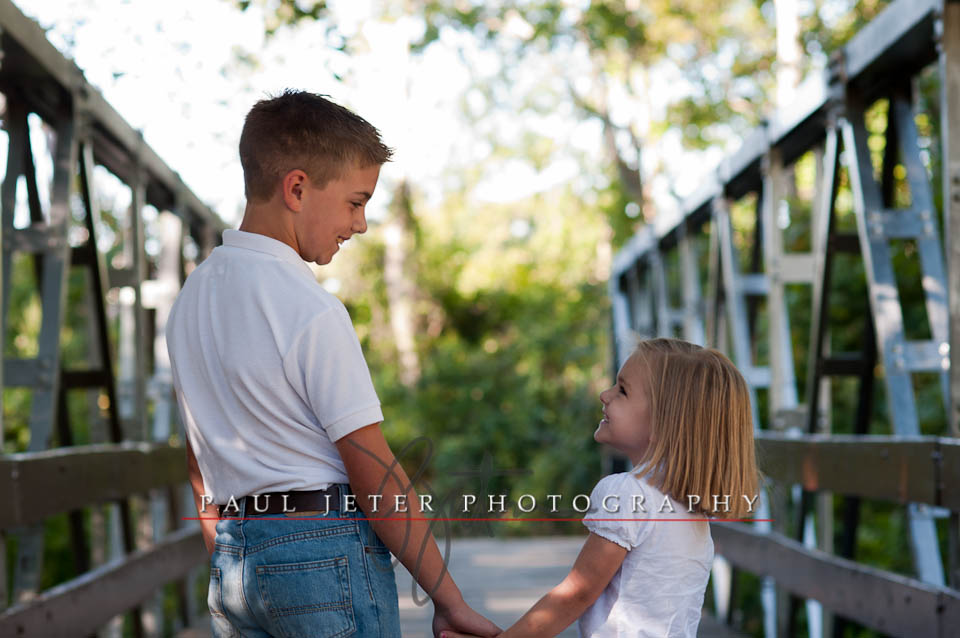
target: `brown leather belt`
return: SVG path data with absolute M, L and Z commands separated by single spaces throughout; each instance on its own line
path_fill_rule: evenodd
M 336 484 L 322 490 L 308 491 L 294 491 L 282 493 L 266 493 L 253 496 L 247 496 L 242 500 L 245 504 L 244 511 L 246 515 L 270 515 L 309 511 L 318 511 L 322 513 L 340 511 L 343 495 L 350 493 L 349 486 Z

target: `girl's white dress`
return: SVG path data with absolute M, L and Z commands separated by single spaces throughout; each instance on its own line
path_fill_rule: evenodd
M 598 483 L 591 495 L 591 506 L 583 521 L 589 531 L 625 548 L 628 552 L 622 565 L 595 603 L 580 617 L 579 624 L 581 636 L 593 638 L 695 638 L 714 551 L 708 523 L 702 514 L 687 513 L 687 504 L 672 499 L 644 480 L 637 479 L 632 472 L 608 475 Z

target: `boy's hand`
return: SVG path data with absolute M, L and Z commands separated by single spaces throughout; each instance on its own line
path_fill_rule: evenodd
M 475 611 L 465 603 L 458 606 L 445 608 L 435 605 L 435 612 L 433 622 L 433 631 L 435 638 L 439 638 L 444 635 L 452 637 L 457 636 L 464 636 L 464 638 L 492 638 L 503 631 L 493 623 Z M 464 635 L 457 632 L 468 632 Z
M 440 638 L 481 638 L 472 634 L 464 634 L 453 631 L 445 631 L 440 634 Z

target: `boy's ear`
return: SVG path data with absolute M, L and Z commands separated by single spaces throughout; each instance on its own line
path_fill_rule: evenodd
M 302 207 L 303 192 L 308 180 L 306 173 L 300 169 L 293 169 L 284 176 L 281 183 L 281 194 L 285 205 L 292 211 L 299 212 Z

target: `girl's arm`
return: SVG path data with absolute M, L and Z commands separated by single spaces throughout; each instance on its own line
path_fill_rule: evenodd
M 513 625 L 498 638 L 518 638 L 553 637 L 562 631 L 583 614 L 597 599 L 620 567 L 627 553 L 626 549 L 591 532 L 570 572 L 564 580 L 542 598 Z M 443 633 L 445 638 L 469 638 L 463 634 L 449 631 Z

